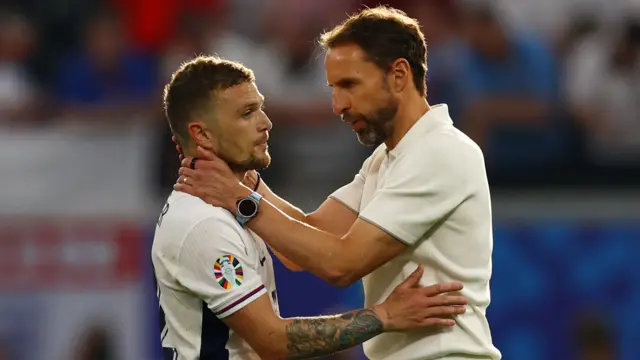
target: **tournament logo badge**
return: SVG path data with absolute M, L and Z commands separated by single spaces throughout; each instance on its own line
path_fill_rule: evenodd
M 241 286 L 243 279 L 243 269 L 241 264 L 235 256 L 231 255 L 224 255 L 219 258 L 214 265 L 214 275 L 220 286 L 227 290 L 228 290 L 235 286 Z

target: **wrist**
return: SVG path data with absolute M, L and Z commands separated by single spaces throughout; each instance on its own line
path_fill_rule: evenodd
M 382 322 L 383 326 L 382 332 L 386 332 L 393 331 L 393 327 L 391 323 L 390 316 L 384 304 L 385 303 L 377 305 L 376 305 L 372 307 L 373 312 L 377 315 L 381 322 Z
M 230 201 L 226 206 L 227 210 L 235 214 L 238 201 L 250 195 L 253 191 L 246 186 L 238 182 L 238 184 L 232 193 Z

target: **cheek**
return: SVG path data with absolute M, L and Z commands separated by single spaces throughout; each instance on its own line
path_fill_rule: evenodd
M 379 99 L 376 98 L 377 94 L 360 94 L 354 101 L 353 107 L 356 112 L 365 115 L 369 115 L 375 112 L 377 105 L 375 104 L 379 104 Z
M 233 134 L 228 134 L 220 143 L 220 153 L 230 160 L 236 163 L 240 161 L 247 156 L 248 148 L 245 141 L 237 135 Z

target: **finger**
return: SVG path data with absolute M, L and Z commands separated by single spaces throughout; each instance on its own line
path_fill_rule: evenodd
M 424 318 L 437 318 L 450 317 L 456 315 L 462 314 L 466 312 L 466 308 L 463 306 L 438 306 L 436 307 L 432 307 L 425 310 L 423 314 Z
M 426 327 L 427 326 L 435 326 L 450 327 L 455 325 L 456 324 L 455 320 L 451 319 L 435 318 L 425 318 L 420 324 Z
M 181 163 L 184 159 L 186 157 L 181 153 L 179 153 L 179 159 Z
M 408 289 L 414 287 L 418 285 L 420 280 L 422 277 L 424 270 L 423 265 L 419 265 L 416 270 L 405 279 L 401 284 L 396 287 L 399 289 Z
M 196 162 L 198 159 L 199 158 L 195 157 L 191 160 L 189 168 L 195 170 L 196 168 Z
M 196 151 L 196 156 L 202 159 L 211 160 L 216 160 L 217 158 L 213 151 L 204 148 L 200 146 L 197 146 Z
M 182 167 L 177 171 L 180 176 L 179 180 L 181 180 L 184 182 L 188 183 L 193 184 L 195 179 L 197 179 L 197 171 L 186 167 Z
M 428 301 L 428 305 L 433 307 L 438 306 L 459 306 L 466 305 L 468 302 L 466 298 L 462 296 L 455 296 L 444 295 L 438 296 L 429 297 L 427 301 Z
M 422 289 L 423 293 L 427 296 L 434 296 L 445 293 L 459 291 L 463 289 L 463 284 L 459 282 L 452 282 L 448 283 L 441 283 L 429 286 Z
M 178 182 L 180 183 L 175 183 L 173 187 L 175 191 L 178 191 L 190 194 L 190 195 L 197 196 L 195 192 L 195 188 L 188 183 Z
M 188 168 L 190 168 L 192 163 L 194 159 L 194 157 L 183 157 L 181 160 L 181 167 Z M 200 165 L 199 161 L 196 165 Z
M 213 161 L 209 160 L 204 160 L 198 157 L 183 157 L 181 160 L 181 167 L 193 169 L 199 169 L 203 168 L 203 164 L 206 163 L 210 163 Z
M 176 181 L 176 184 L 188 184 L 189 186 L 193 186 L 195 182 L 194 179 L 187 176 L 181 175 L 181 177 L 180 175 Z
M 173 136 L 172 139 L 176 146 L 175 147 L 177 152 L 182 156 L 184 155 L 183 152 L 183 150 L 181 146 L 178 142 L 175 136 Z

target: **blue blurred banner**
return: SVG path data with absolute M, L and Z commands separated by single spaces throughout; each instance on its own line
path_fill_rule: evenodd
M 611 326 L 610 333 L 601 335 L 603 341 L 611 340 L 611 347 L 620 352 L 611 359 L 631 360 L 638 358 L 637 345 L 640 341 L 640 310 L 637 305 L 640 301 L 640 263 L 636 263 L 640 250 L 640 224 L 629 222 L 588 223 L 580 222 L 541 222 L 537 223 L 497 223 L 494 229 L 494 274 L 492 280 L 492 303 L 488 311 L 495 341 L 506 359 L 535 360 L 542 359 L 579 359 L 580 346 L 584 351 L 589 344 L 579 344 L 579 324 L 592 318 L 602 322 L 603 327 Z

